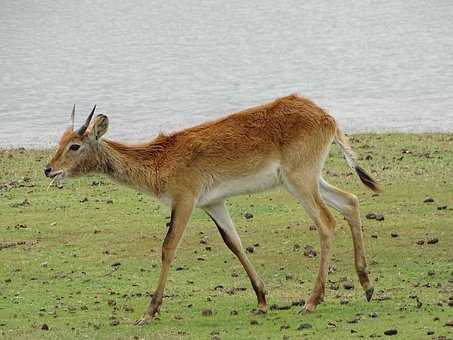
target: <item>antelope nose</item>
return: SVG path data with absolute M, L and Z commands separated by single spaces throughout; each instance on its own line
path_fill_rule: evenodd
M 46 167 L 44 171 L 46 177 L 49 177 L 50 173 L 51 173 L 52 169 L 51 167 Z

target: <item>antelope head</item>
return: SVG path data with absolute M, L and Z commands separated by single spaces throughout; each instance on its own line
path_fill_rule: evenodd
M 96 104 L 82 126 L 78 129 L 74 131 L 74 126 L 75 104 L 70 115 L 70 122 L 68 127 L 63 134 L 59 142 L 58 148 L 55 154 L 44 170 L 45 176 L 60 179 L 67 177 L 73 177 L 81 175 L 95 169 L 97 162 L 98 147 L 100 139 L 106 132 L 108 128 L 108 118 L 104 115 L 97 115 L 93 121 L 92 118 L 96 108 Z

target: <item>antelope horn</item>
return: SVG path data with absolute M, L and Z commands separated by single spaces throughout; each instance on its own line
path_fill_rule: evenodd
M 89 125 L 96 108 L 96 106 L 95 104 L 91 112 L 87 118 L 84 124 L 78 129 L 77 134 L 79 135 L 83 135 L 87 129 Z
M 75 110 L 75 103 L 72 110 L 72 111 L 70 115 L 69 129 L 72 131 L 74 130 L 74 126 Z

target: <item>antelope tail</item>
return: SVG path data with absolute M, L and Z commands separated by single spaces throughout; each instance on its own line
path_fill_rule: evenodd
M 337 127 L 334 138 L 335 142 L 341 149 L 347 163 L 350 168 L 354 170 L 364 185 L 370 189 L 375 192 L 380 192 L 382 191 L 379 185 L 363 168 L 359 166 L 354 152 L 348 142 L 347 138 L 341 130 Z

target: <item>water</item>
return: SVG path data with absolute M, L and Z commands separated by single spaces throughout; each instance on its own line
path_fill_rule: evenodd
M 453 2 L 449 0 L 427 1 L 383 1 L 357 0 L 344 2 L 244 0 L 215 1 L 211 0 L 193 1 L 82 1 L 19 0 L 3 2 L 0 17 L 0 147 L 20 146 L 47 147 L 55 144 L 66 125 L 73 103 L 77 104 L 77 122 L 82 122 L 95 102 L 100 112 L 108 114 L 110 119 L 109 137 L 132 141 L 150 138 L 160 131 L 170 131 L 188 126 L 298 91 L 314 100 L 332 113 L 346 131 L 453 131 Z

